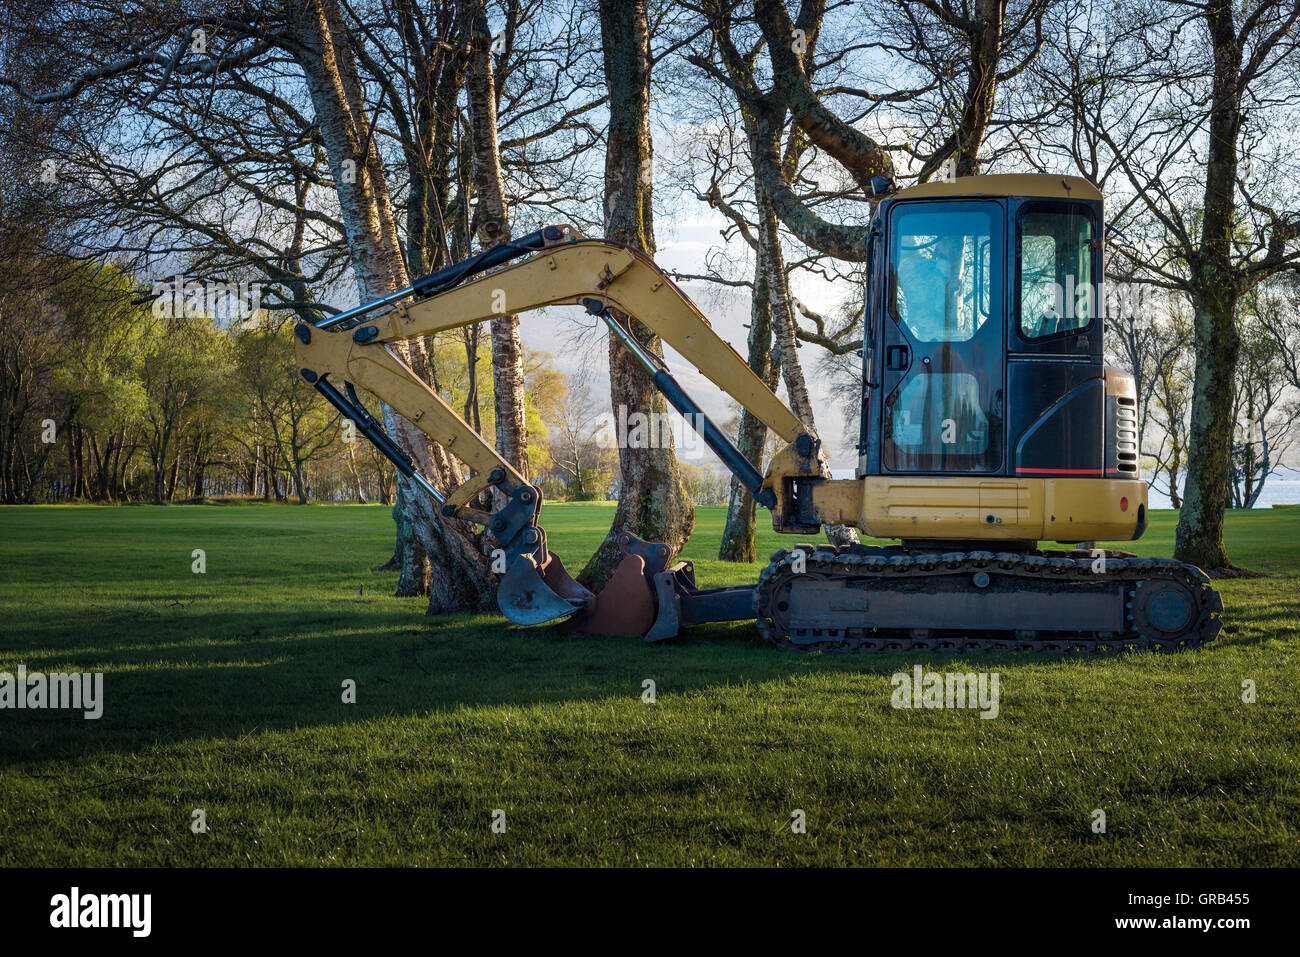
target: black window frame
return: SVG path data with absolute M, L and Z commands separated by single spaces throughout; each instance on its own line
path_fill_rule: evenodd
M 918 199 L 890 204 L 888 234 L 881 250 L 883 260 L 888 264 L 883 280 L 885 285 L 882 298 L 883 314 L 905 333 L 910 342 L 925 344 L 972 342 L 993 316 L 994 289 L 998 281 L 996 276 L 993 239 L 986 247 L 989 264 L 989 274 L 986 281 L 976 283 L 973 290 L 976 314 L 983 317 L 967 339 L 928 340 L 920 338 L 916 331 L 898 314 L 898 292 L 897 261 L 901 249 L 895 245 L 898 241 L 897 218 L 916 209 L 932 206 L 936 212 L 987 212 L 981 207 L 992 198 L 974 194 L 959 201 L 950 200 Z M 1008 218 L 1005 204 L 992 197 L 1001 209 L 1001 223 L 1004 233 L 1001 246 L 1005 250 L 1005 231 Z M 976 246 L 976 273 L 979 277 L 980 251 Z M 988 309 L 983 308 L 980 301 L 981 295 L 989 297 Z M 994 225 L 990 219 L 990 231 Z
M 1087 216 L 1092 228 L 1091 245 L 1090 280 L 1096 294 L 1104 289 L 1100 281 L 1102 266 L 1101 255 L 1097 242 L 1101 226 L 1096 211 L 1089 202 L 1061 199 L 1035 199 L 1021 203 L 1016 210 L 1014 233 L 1014 275 L 1010 292 L 1014 302 L 1013 314 L 1009 317 L 1018 341 L 1028 344 L 1038 345 L 1074 336 L 1089 335 L 1104 312 L 1105 304 L 1099 295 L 1094 295 L 1093 312 L 1087 324 L 1038 336 L 1028 336 L 1024 330 L 1022 310 L 1023 222 L 1027 214 L 1046 212 L 1080 212 Z

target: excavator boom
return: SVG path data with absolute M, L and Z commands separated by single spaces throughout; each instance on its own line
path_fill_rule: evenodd
M 761 381 L 663 270 L 637 249 L 605 240 L 575 238 L 569 228 L 552 226 L 491 249 L 375 301 L 295 330 L 297 359 L 301 373 L 405 474 L 432 496 L 445 516 L 483 524 L 499 544 L 505 563 L 497 597 L 503 614 L 518 624 L 535 624 L 579 614 L 573 626 L 580 630 L 643 634 L 650 628 L 656 608 L 649 588 L 653 575 L 666 570 L 669 549 L 623 534 L 618 539 L 626 558 L 600 600 L 572 579 L 546 545 L 545 533 L 537 524 L 542 494 L 413 372 L 400 353 L 402 341 L 547 306 L 578 305 L 600 318 L 638 360 L 663 394 L 762 505 L 792 504 L 784 484 L 772 488 L 673 377 L 662 360 L 639 341 L 619 316 L 632 317 L 692 361 L 699 371 L 790 445 L 783 457 L 788 474 L 814 479 L 826 476 L 818 445 L 791 410 Z M 356 397 L 357 386 L 370 392 L 464 463 L 472 474 L 459 488 L 437 489 Z

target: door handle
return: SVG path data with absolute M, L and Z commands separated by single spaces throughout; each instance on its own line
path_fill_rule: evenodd
M 887 371 L 901 371 L 906 369 L 910 363 L 910 351 L 907 345 L 903 344 L 886 346 L 885 367 Z

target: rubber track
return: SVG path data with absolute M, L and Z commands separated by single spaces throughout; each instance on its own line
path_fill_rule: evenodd
M 1103 579 L 1129 582 L 1126 604 L 1132 600 L 1133 590 L 1143 580 L 1167 579 L 1183 583 L 1197 596 L 1200 613 L 1179 636 L 1142 635 L 1135 629 L 1125 633 L 1083 631 L 1070 635 L 996 631 L 969 635 L 863 628 L 802 630 L 797 636 L 815 640 L 796 643 L 775 609 L 775 595 L 787 581 L 805 575 L 887 580 L 975 574 L 979 571 L 1051 582 L 1099 581 L 1091 551 L 998 553 L 981 551 L 920 554 L 873 546 L 800 545 L 776 552 L 759 578 L 756 595 L 757 628 L 768 642 L 789 650 L 892 652 L 916 649 L 951 652 L 1024 651 L 1045 653 L 1110 654 L 1136 650 L 1171 652 L 1197 647 L 1215 638 L 1221 627 L 1222 599 L 1201 569 L 1169 559 L 1136 557 L 1126 553 L 1107 552 Z M 796 550 L 805 553 L 805 570 L 797 575 L 792 569 Z

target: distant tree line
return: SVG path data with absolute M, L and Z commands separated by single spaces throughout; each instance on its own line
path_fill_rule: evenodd
M 5 292 L 0 301 L 0 499 L 6 503 L 75 501 L 164 503 L 230 496 L 305 503 L 311 501 L 394 502 L 397 476 L 393 466 L 296 373 L 289 325 L 264 312 L 220 321 L 189 302 L 172 309 L 117 266 L 67 259 L 25 264 L 50 271 L 48 283 Z M 525 349 L 525 416 L 530 437 L 529 467 L 550 501 L 601 501 L 616 497 L 617 450 L 599 427 L 598 406 L 583 380 L 561 374 L 546 354 Z M 482 342 L 470 376 L 459 337 L 447 336 L 431 346 L 449 371 L 440 382 L 443 397 L 489 435 L 495 430 L 490 348 Z M 720 472 L 682 463 L 688 496 L 695 505 L 726 504 L 727 483 Z

